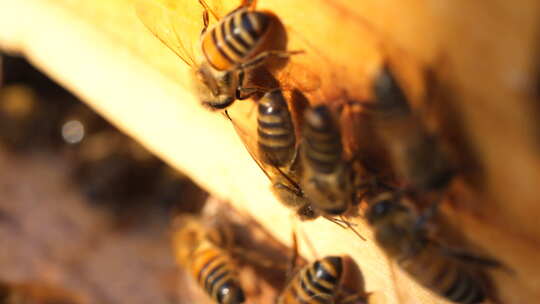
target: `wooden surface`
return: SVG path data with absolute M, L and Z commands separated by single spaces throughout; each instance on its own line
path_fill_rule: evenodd
M 445 205 L 444 211 L 478 252 L 497 258 L 512 269 L 512 273 L 499 270 L 490 271 L 503 303 L 532 303 L 540 297 L 540 263 L 537 258 L 540 244 L 540 232 L 535 219 L 540 212 L 538 183 L 540 179 L 538 131 L 537 81 L 540 3 L 533 1 L 483 3 L 467 1 L 357 1 L 259 0 L 258 7 L 276 12 L 289 34 L 289 49 L 305 49 L 307 54 L 293 58 L 291 67 L 282 71 L 278 76 L 287 85 L 302 88 L 312 103 L 342 102 L 346 98 L 364 100 L 370 97 L 370 80 L 384 60 L 392 62 L 416 106 L 433 112 L 447 140 L 458 155 L 465 155 L 460 164 L 466 167 L 451 189 L 455 205 Z M 0 0 L 0 45 L 3 49 L 23 53 L 40 68 L 164 158 L 185 172 L 202 186 L 219 197 L 232 200 L 237 207 L 250 213 L 284 242 L 289 242 L 291 219 L 288 211 L 277 203 L 268 190 L 268 181 L 246 152 L 228 122 L 219 115 L 203 110 L 186 87 L 189 69 L 148 32 L 135 16 L 129 1 L 31 0 Z M 443 303 L 398 273 L 396 281 L 392 278 L 388 261 L 372 242 L 370 232 L 362 220 L 358 220 L 358 228 L 369 240 L 364 243 L 351 233 L 322 219 L 301 226 L 314 244 L 319 256 L 332 253 L 347 253 L 353 256 L 365 274 L 367 291 L 382 292 L 388 303 Z M 421 73 L 432 66 L 448 90 L 441 103 L 428 104 L 421 98 L 426 94 Z M 301 246 L 302 252 L 310 259 L 308 246 Z

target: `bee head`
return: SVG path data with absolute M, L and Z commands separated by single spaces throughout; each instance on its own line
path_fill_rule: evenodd
M 404 211 L 405 207 L 399 203 L 398 199 L 395 196 L 385 193 L 378 196 L 373 200 L 369 209 L 366 216 L 369 223 L 371 224 L 375 224 L 393 215 L 398 212 Z

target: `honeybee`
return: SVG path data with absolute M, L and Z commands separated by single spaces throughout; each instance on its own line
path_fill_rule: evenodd
M 448 185 L 454 176 L 455 170 L 448 157 L 437 139 L 429 133 L 416 115 L 412 112 L 406 96 L 389 67 L 385 66 L 374 81 L 373 89 L 376 100 L 377 131 L 387 145 L 395 169 L 398 175 L 403 178 L 413 189 L 435 191 L 443 189 Z
M 347 290 L 345 282 L 346 274 L 350 272 L 348 268 L 354 263 L 351 259 L 338 256 L 327 256 L 303 267 L 291 280 L 285 288 L 279 297 L 277 303 L 282 304 L 317 303 L 363 304 L 367 303 L 367 294 L 362 291 L 353 293 Z
M 352 230 L 356 235 L 365 240 L 352 226 L 348 221 L 338 221 L 330 217 L 345 215 L 353 205 L 355 190 L 355 182 L 351 164 L 343 158 L 343 147 L 341 135 L 339 128 L 335 123 L 330 111 L 324 104 L 306 110 L 304 120 L 302 136 L 301 152 L 300 156 L 303 163 L 301 180 L 300 184 L 306 196 L 312 204 L 314 209 L 324 216 L 340 225 L 343 224 Z
M 175 229 L 173 233 L 173 246 L 177 262 L 191 272 L 192 276 L 213 300 L 217 303 L 229 304 L 242 303 L 245 301 L 245 297 L 244 292 L 240 285 L 235 265 L 231 257 L 226 249 L 229 235 L 206 227 L 200 220 L 192 216 L 185 215 L 176 219 L 175 224 Z
M 304 163 L 301 186 L 306 195 L 313 203 L 316 209 L 325 214 L 332 216 L 344 214 L 352 204 L 353 194 L 352 172 L 351 168 L 342 157 L 343 149 L 339 128 L 335 124 L 332 115 L 326 106 L 321 105 L 307 110 L 305 114 L 303 133 L 302 132 L 303 140 L 301 147 L 301 155 Z
M 271 30 L 278 24 L 275 16 L 268 12 L 254 10 L 254 0 L 243 0 L 240 6 L 222 18 L 218 17 L 204 0 L 198 0 L 202 7 L 202 11 L 198 11 L 190 7 L 192 3 L 186 4 L 164 0 L 137 0 L 135 5 L 138 16 L 149 30 L 194 70 L 194 84 L 202 104 L 214 110 L 223 109 L 232 104 L 235 100 L 248 98 L 252 95 L 264 89 L 244 87 L 244 77 L 246 71 L 262 65 L 268 57 L 272 56 L 285 58 L 294 53 L 271 49 Z M 193 48 L 194 42 L 200 40 L 200 48 L 195 56 Z M 216 20 L 216 24 L 210 25 L 210 12 Z
M 0 282 L 0 303 L 5 304 L 72 304 L 81 303 L 81 300 L 74 295 L 62 289 L 45 285 L 33 283 L 14 283 Z
M 226 115 L 232 122 L 237 132 L 243 141 L 249 153 L 272 183 L 271 190 L 280 202 L 287 207 L 294 210 L 299 219 L 303 221 L 316 219 L 320 216 L 344 228 L 349 228 L 362 239 L 366 240 L 353 228 L 352 224 L 347 221 L 333 218 L 337 214 L 342 215 L 351 204 L 353 193 L 351 179 L 351 173 L 344 163 L 342 168 L 326 176 L 312 168 L 310 163 L 304 166 L 302 159 L 309 156 L 299 152 L 299 146 L 296 139 L 295 130 L 290 110 L 281 90 L 277 89 L 266 93 L 257 104 L 257 115 L 253 115 L 251 110 L 244 109 L 244 113 L 238 109 L 241 105 L 237 105 L 226 111 Z M 347 205 L 338 212 L 327 207 L 332 204 Z M 339 148 L 341 152 L 341 136 L 332 132 L 331 136 L 337 136 Z M 305 184 L 311 191 L 311 195 L 304 188 Z M 254 126 L 258 127 L 256 131 L 249 130 Z M 257 134 L 255 141 L 250 134 Z M 334 151 L 326 151 L 334 157 Z M 342 163 L 341 153 L 337 156 Z M 309 153 L 312 153 L 312 148 L 308 148 Z M 317 162 L 323 162 L 319 158 Z
M 257 115 L 250 115 L 252 110 L 247 110 L 248 114 L 242 113 L 241 109 L 234 111 L 241 105 L 235 105 L 236 109 L 225 112 L 234 125 L 237 132 L 243 141 L 248 151 L 256 162 L 272 183 L 271 189 L 280 202 L 294 210 L 301 220 L 309 220 L 317 218 L 319 215 L 305 195 L 299 183 L 301 172 L 294 126 L 289 108 L 281 90 L 275 90 L 265 94 L 257 104 Z M 257 134 L 256 141 L 250 134 Z M 256 132 L 251 130 L 255 125 L 257 128 Z
M 486 266 L 499 266 L 498 262 L 487 259 L 476 257 L 444 247 L 427 236 L 427 232 L 424 226 L 426 217 L 418 216 L 400 200 L 399 195 L 389 192 L 384 192 L 370 198 L 370 206 L 367 212 L 367 221 L 373 226 L 377 243 L 385 251 L 387 255 L 395 260 L 401 268 L 420 284 L 448 300 L 458 303 L 480 303 L 487 298 L 483 277 L 478 268 L 479 264 Z

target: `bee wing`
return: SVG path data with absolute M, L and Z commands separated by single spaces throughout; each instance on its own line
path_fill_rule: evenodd
M 242 141 L 245 147 L 257 164 L 269 179 L 270 181 L 274 182 L 278 180 L 280 184 L 284 185 L 295 192 L 299 196 L 303 195 L 297 178 L 288 172 L 283 170 L 275 164 L 270 164 L 262 161 L 260 154 L 263 152 L 259 150 L 257 142 L 257 104 L 250 102 L 236 102 L 225 111 L 225 115 L 231 120 L 236 132 Z M 264 159 L 271 159 L 271 157 L 264 157 Z
M 203 15 L 205 8 L 193 1 L 171 0 L 135 0 L 134 5 L 137 16 L 148 29 L 152 33 L 170 49 L 174 52 L 187 64 L 192 67 L 196 66 L 194 46 L 199 44 L 202 29 L 204 28 Z
M 257 143 L 257 114 L 256 103 L 248 102 L 237 102 L 230 106 L 225 112 L 225 114 L 232 124 L 234 128 L 250 155 L 265 174 L 271 180 L 278 172 L 278 168 L 262 162 L 259 156 L 259 151 Z

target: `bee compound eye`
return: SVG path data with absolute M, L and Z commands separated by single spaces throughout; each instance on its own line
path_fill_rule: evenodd
M 395 202 L 389 199 L 385 199 L 374 203 L 369 210 L 367 216 L 368 221 L 372 224 L 378 220 L 388 215 L 394 207 L 395 203 Z
M 245 299 L 244 294 L 241 288 L 232 282 L 227 282 L 221 286 L 219 290 L 217 295 L 218 303 L 229 304 L 237 304 L 244 303 Z

